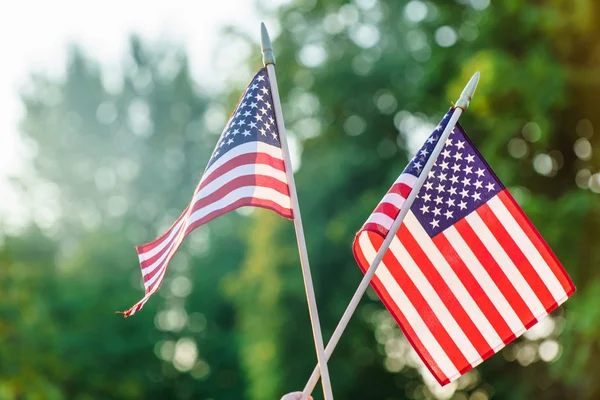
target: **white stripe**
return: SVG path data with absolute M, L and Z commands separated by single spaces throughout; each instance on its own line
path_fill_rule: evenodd
M 475 301 L 437 247 L 418 221 L 412 211 L 408 211 L 404 221 L 405 225 L 425 254 L 457 299 L 463 308 L 487 342 L 490 347 L 494 349 L 504 345 L 502 340 Z
M 499 243 L 477 212 L 471 212 L 465 219 L 477 234 L 481 241 L 505 274 L 518 293 L 522 298 L 535 317 L 546 315 L 545 307 L 541 303 L 539 299 L 526 280 Z
M 403 268 L 418 290 L 432 310 L 461 352 L 469 362 L 478 361 L 481 357 L 439 296 L 397 236 L 394 236 L 389 248 L 398 262 L 399 267 Z
M 500 199 L 496 195 L 488 203 L 489 207 L 496 215 L 512 238 L 533 267 L 549 290 L 552 295 L 557 302 L 564 301 L 566 293 L 558 279 L 529 238 Z
M 402 205 L 404 204 L 406 200 L 402 195 L 395 193 L 387 193 L 384 197 L 379 204 L 380 205 L 383 203 L 388 203 L 394 206 L 399 209 L 401 209 Z
M 402 173 L 397 179 L 394 184 L 399 183 L 403 183 L 411 187 L 412 188 L 415 184 L 418 179 L 417 176 L 407 173 Z
M 187 226 L 189 226 L 212 212 L 222 209 L 232 204 L 238 200 L 246 198 L 254 198 L 273 201 L 274 202 L 283 208 L 290 209 L 291 207 L 290 197 L 270 188 L 257 186 L 249 186 L 235 189 L 219 200 L 195 211 L 189 218 Z
M 378 212 L 371 214 L 365 224 L 372 223 L 377 224 L 383 227 L 384 229 L 389 230 L 394 221 L 394 220 L 385 214 L 383 213 Z
M 383 260 L 377 268 L 376 275 L 393 301 L 402 312 L 407 321 L 425 348 L 444 375 L 448 378 L 460 374 L 440 345 L 408 298 L 389 271 Z M 359 245 L 367 261 L 371 263 L 375 257 L 376 252 L 366 232 L 359 235 Z
M 208 196 L 212 194 L 234 179 L 244 176 L 262 175 L 271 177 L 278 180 L 287 185 L 286 174 L 282 171 L 271 166 L 263 164 L 253 164 L 241 165 L 220 176 L 201 189 L 194 197 L 192 201 L 194 203 L 200 199 Z
M 163 239 L 160 244 L 156 246 L 147 252 L 141 253 L 138 255 L 140 263 L 152 257 L 158 253 L 168 245 L 171 240 L 175 235 L 183 223 L 184 218 L 181 218 L 177 224 L 173 226 L 168 236 Z
M 166 272 L 167 268 L 167 264 L 165 262 L 161 267 L 161 271 L 156 274 L 147 282 L 145 283 L 145 287 L 147 290 L 151 287 L 150 293 L 154 293 L 158 288 L 161 285 L 156 285 L 156 286 L 152 288 L 152 285 L 158 280 L 163 278 Z M 181 243 L 183 238 L 177 241 Z
M 526 330 L 512 307 L 495 283 L 486 270 L 481 264 L 462 237 L 458 232 L 455 227 L 451 226 L 442 233 L 447 239 L 463 262 L 479 284 L 492 303 L 496 308 L 511 330 L 516 335 L 520 334 Z
M 213 164 L 204 172 L 200 182 L 201 183 L 205 180 L 218 168 L 232 159 L 241 155 L 249 153 L 264 153 L 281 160 L 283 159 L 282 151 L 281 148 L 259 141 L 255 141 L 253 142 L 249 142 L 238 146 L 228 151 Z

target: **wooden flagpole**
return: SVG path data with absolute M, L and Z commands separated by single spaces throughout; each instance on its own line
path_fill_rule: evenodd
M 479 79 L 479 72 L 476 72 L 465 87 L 456 103 L 454 111 L 448 123 L 425 166 L 402 207 L 400 212 L 394 221 L 387 235 L 374 259 L 370 265 L 345 311 L 332 336 L 325 350 L 327 361 L 333 352 L 351 317 L 356 309 L 392 240 L 425 181 L 437 158 L 441 152 L 450 134 L 454 128 L 460 116 L 468 107 L 477 86 Z M 319 378 L 319 369 L 315 368 L 303 391 L 301 399 L 306 400 L 313 390 Z
M 281 106 L 275 72 L 275 58 L 273 53 L 271 41 L 264 23 L 261 23 L 261 40 L 263 56 L 263 63 L 266 67 L 270 83 L 276 121 L 282 147 L 287 179 L 289 187 L 296 234 L 309 311 L 316 350 L 319 370 L 323 378 L 322 383 L 325 400 L 333 400 L 333 396 L 325 354 L 323 341 L 312 280 L 302 222 L 289 151 Z

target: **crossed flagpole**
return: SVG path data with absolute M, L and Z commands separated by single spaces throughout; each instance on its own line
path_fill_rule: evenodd
M 282 146 L 292 201 L 294 220 L 310 316 L 317 355 L 318 362 L 303 391 L 301 399 L 305 400 L 312 393 L 321 375 L 325 399 L 333 399 L 327 363 L 340 339 L 390 245 L 392 240 L 425 181 L 462 113 L 468 108 L 477 86 L 480 74 L 476 72 L 466 85 L 457 101 L 452 115 L 431 155 L 411 191 L 399 214 L 393 223 L 384 241 L 361 281 L 325 349 L 323 349 L 323 342 L 318 315 L 301 218 L 291 165 L 287 140 L 274 68 L 275 60 L 270 39 L 264 23 L 261 23 L 261 31 L 263 62 L 267 70 L 272 89 L 277 125 L 280 133 Z

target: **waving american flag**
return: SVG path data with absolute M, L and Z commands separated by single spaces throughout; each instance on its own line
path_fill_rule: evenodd
M 195 191 L 191 202 L 181 215 L 167 231 L 156 240 L 136 247 L 139 258 L 145 290 L 145 297 L 128 310 L 122 313 L 127 317 L 140 310 L 154 292 L 158 290 L 165 276 L 169 262 L 186 236 L 196 228 L 219 216 L 243 206 L 254 206 L 270 209 L 287 218 L 292 218 L 290 198 L 279 134 L 276 123 L 270 85 L 266 69 L 262 68 L 254 77 L 245 91 L 220 138 L 215 149 Z
M 547 244 L 471 142 L 462 127 L 456 125 L 390 245 L 371 283 L 379 296 L 427 367 L 442 385 L 449 383 L 501 349 L 563 303 L 575 290 L 573 283 Z M 355 257 L 363 272 L 369 267 L 433 150 L 452 114 L 451 110 L 408 165 L 358 233 L 354 242 Z

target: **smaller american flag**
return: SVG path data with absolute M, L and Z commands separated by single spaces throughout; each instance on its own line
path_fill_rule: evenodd
M 128 310 L 122 313 L 127 317 L 139 311 L 148 300 L 159 288 L 165 276 L 169 262 L 186 236 L 195 229 L 219 216 L 243 206 L 252 206 L 270 209 L 287 218 L 292 218 L 291 201 L 282 148 L 276 122 L 270 84 L 266 69 L 262 68 L 254 77 L 245 91 L 220 138 L 208 164 L 193 195 L 192 201 L 170 228 L 156 240 L 136 247 L 139 258 L 145 290 L 145 297 Z
M 429 370 L 442 385 L 449 383 L 497 352 L 567 300 L 575 291 L 573 283 L 547 244 L 471 142 L 462 127 L 457 124 L 447 140 L 440 154 L 385 254 L 371 283 L 375 290 Z M 357 234 L 353 247 L 356 260 L 363 271 L 367 270 L 419 177 L 452 114 L 451 109 L 402 173 Z

